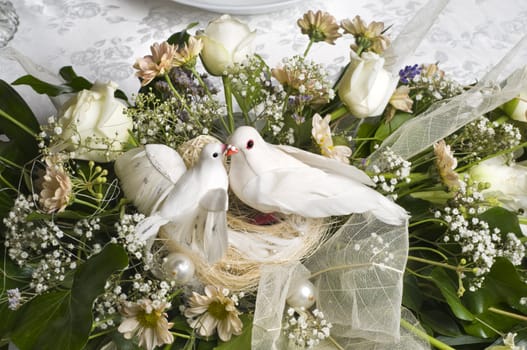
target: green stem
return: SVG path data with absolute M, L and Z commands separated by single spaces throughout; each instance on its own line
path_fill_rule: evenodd
M 191 339 L 191 336 L 189 335 L 176 332 L 172 332 L 171 330 L 171 334 L 177 337 L 178 337 L 186 339 Z
M 191 113 L 190 109 L 187 104 L 185 99 L 181 96 L 173 84 L 168 74 L 168 73 L 164 75 L 165 80 L 168 84 L 170 88 L 174 94 L 180 101 L 187 112 Z
M 225 100 L 227 108 L 227 113 L 229 122 L 229 126 L 227 130 L 230 134 L 234 132 L 234 117 L 233 113 L 232 92 L 232 87 L 231 82 L 228 77 L 224 75 L 222 77 L 224 88 Z
M 213 99 L 213 97 L 208 87 L 202 79 L 200 75 L 196 70 L 195 67 L 191 67 L 190 70 L 194 76 L 198 81 L 205 91 L 207 95 L 210 99 Z
M 464 166 L 456 169 L 456 173 L 461 173 L 467 169 L 476 165 L 488 159 L 496 157 L 503 154 L 513 153 L 516 150 L 523 148 L 527 146 L 527 141 L 516 146 L 499 152 L 488 156 L 478 161 Z
M 329 336 L 328 338 L 327 336 L 327 339 L 336 349 L 341 350 L 345 350 L 333 337 Z
M 100 207 L 93 204 L 89 202 L 76 198 L 74 198 L 73 202 L 79 204 L 87 206 L 93 209 L 98 210 L 100 209 Z
M 446 260 L 449 258 L 446 255 L 439 251 L 435 249 L 427 247 L 411 247 L 410 246 L 409 251 L 429 251 L 434 253 L 440 256 Z
M 8 114 L 4 111 L 0 109 L 0 116 L 1 116 L 8 120 L 12 123 L 14 124 L 27 133 L 31 136 L 36 139 L 39 136 L 26 126 Z
M 95 334 L 93 334 L 89 336 L 89 340 L 96 338 L 100 336 L 105 335 L 114 331 L 115 331 L 115 328 L 111 328 Z
M 303 54 L 303 57 L 306 57 L 314 42 L 314 39 L 310 38 L 310 40 L 307 47 L 306 48 Z
M 13 190 L 17 191 L 17 188 L 14 186 L 6 179 L 0 174 L 0 181 L 2 182 L 8 187 Z
M 432 218 L 427 218 L 429 219 L 426 219 L 411 223 L 407 226 L 409 226 L 409 228 L 420 225 L 426 223 L 430 222 L 434 222 L 442 224 L 446 224 L 444 220 Z
M 489 307 L 488 310 L 489 311 L 505 316 L 522 321 L 527 321 L 527 316 L 521 315 L 503 310 L 495 308 L 496 307 Z
M 407 321 L 403 319 L 401 319 L 401 327 L 402 327 L 409 331 L 418 337 L 430 343 L 430 344 L 438 349 L 443 350 L 455 350 L 455 349 L 440 341 L 435 338 L 432 337 L 422 330 L 416 327 Z
M 407 260 L 410 260 L 424 263 L 436 266 L 441 267 L 452 270 L 457 272 L 461 271 L 468 272 L 473 272 L 473 270 L 468 268 L 464 268 L 448 264 L 435 261 L 422 258 L 409 255 Z
M 337 109 L 330 113 L 331 117 L 331 121 L 334 121 L 340 118 L 348 113 L 348 109 L 343 105 Z

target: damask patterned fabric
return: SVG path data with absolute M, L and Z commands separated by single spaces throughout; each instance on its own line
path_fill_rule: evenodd
M 153 42 L 165 40 L 169 35 L 184 28 L 191 22 L 200 21 L 196 29 L 202 28 L 219 14 L 179 4 L 169 0 L 11 0 L 19 16 L 20 22 L 17 32 L 9 45 L 55 74 L 61 66 L 71 65 L 82 75 L 91 80 L 113 80 L 129 95 L 140 88 L 132 67 L 136 58 L 149 54 L 149 47 Z M 472 83 L 481 77 L 511 49 L 527 32 L 527 2 L 523 0 L 464 0 L 450 2 L 441 14 L 408 64 L 439 62 L 440 66 L 452 76 L 465 83 Z M 283 57 L 302 53 L 307 43 L 307 37 L 303 36 L 296 25 L 296 20 L 309 9 L 328 11 L 339 20 L 359 15 L 367 21 L 383 21 L 390 29 L 390 37 L 394 39 L 402 27 L 418 9 L 425 5 L 426 0 L 324 0 L 298 1 L 290 7 L 271 13 L 238 16 L 259 32 L 256 42 L 256 51 L 262 55 L 271 66 L 278 65 Z M 315 45 L 310 54 L 311 58 L 326 65 L 333 77 L 337 75 L 339 71 L 347 62 L 351 37 L 338 39 L 335 46 L 322 43 Z M 16 62 L 3 58 L 0 49 L 0 78 L 10 82 L 25 73 Z M 54 113 L 53 108 L 45 98 L 36 96 L 24 87 L 19 90 L 37 109 L 37 114 L 42 118 Z

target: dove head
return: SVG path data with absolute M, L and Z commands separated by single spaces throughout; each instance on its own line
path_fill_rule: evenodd
M 211 160 L 218 160 L 222 163 L 223 154 L 228 156 L 233 154 L 237 152 L 237 149 L 230 145 L 226 145 L 221 143 L 211 143 L 204 146 L 201 152 L 200 157 L 200 161 Z
M 234 146 L 241 152 L 246 155 L 252 153 L 256 150 L 261 149 L 265 142 L 261 136 L 255 128 L 248 126 L 242 126 L 237 128 L 231 136 L 229 140 L 229 144 Z

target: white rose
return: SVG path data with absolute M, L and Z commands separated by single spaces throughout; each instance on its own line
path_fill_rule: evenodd
M 489 200 L 495 199 L 499 201 L 503 207 L 512 211 L 527 210 L 527 167 L 521 163 L 513 163 L 507 166 L 505 158 L 500 156 L 486 160 L 471 168 L 470 172 L 470 177 L 474 180 L 481 182 L 486 182 L 490 184 L 490 187 L 482 192 L 485 198 Z
M 197 36 L 203 41 L 203 48 L 201 52 L 201 58 L 205 67 L 210 74 L 218 76 L 223 74 L 227 66 L 240 62 L 253 52 L 252 42 L 255 36 L 256 32 L 251 30 L 246 24 L 228 15 L 224 15 L 219 18 L 210 22 L 205 30 Z
M 112 82 L 105 84 L 96 81 L 91 90 L 82 90 L 64 104 L 59 112 L 58 123 L 62 131 L 58 136 L 59 140 L 53 147 L 60 150 L 74 151 L 75 158 L 102 162 L 114 160 L 119 154 L 129 137 L 128 130 L 132 130 L 132 121 L 125 113 L 125 105 L 116 99 L 114 95 L 117 85 Z
M 502 107 L 506 114 L 510 116 L 512 119 L 524 122 L 527 122 L 527 91 L 520 93 L 520 95 L 512 100 L 503 105 Z
M 372 52 L 365 52 L 359 57 L 352 51 L 350 64 L 342 78 L 338 88 L 338 93 L 341 100 L 355 117 L 362 118 L 379 115 L 383 112 L 396 88 L 398 77 L 394 77 L 391 73 L 384 69 L 384 58 Z

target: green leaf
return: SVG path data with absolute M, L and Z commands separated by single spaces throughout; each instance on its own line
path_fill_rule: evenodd
M 198 22 L 192 22 L 183 30 L 179 32 L 172 34 L 167 40 L 168 43 L 174 45 L 179 45 L 183 44 L 187 42 L 189 37 L 190 37 L 190 34 L 188 34 L 188 30 L 194 27 L 200 23 Z
M 514 233 L 518 236 L 522 236 L 521 228 L 520 227 L 517 214 L 514 213 L 504 208 L 500 207 L 494 207 L 489 209 L 480 215 L 480 219 L 485 220 L 489 224 L 490 228 L 499 228 L 502 234 L 506 234 L 510 232 Z
M 457 288 L 456 284 L 448 274 L 445 269 L 439 267 L 434 269 L 431 275 L 433 281 L 439 289 L 441 293 L 450 307 L 455 316 L 462 320 L 470 321 L 474 320 L 475 316 L 465 307 L 460 299 L 457 294 Z
M 53 291 L 35 298 L 20 309 L 20 316 L 17 321 L 17 325 L 12 334 L 12 339 L 19 349 L 23 350 L 28 349 L 82 349 L 87 342 L 92 323 L 92 305 L 96 297 L 104 291 L 104 286 L 107 279 L 112 273 L 125 267 L 128 263 L 127 255 L 123 247 L 115 244 L 108 244 L 100 253 L 92 257 L 77 269 L 71 290 Z
M 38 154 L 38 146 L 35 137 L 40 132 L 40 126 L 35 116 L 29 107 L 23 99 L 9 84 L 0 79 L 0 131 L 3 132 L 24 155 L 23 158 L 24 162 L 31 160 Z
M 54 97 L 62 94 L 74 92 L 69 86 L 63 85 L 57 85 L 48 83 L 41 80 L 31 75 L 26 75 L 19 78 L 12 83 L 14 85 L 27 85 L 31 87 L 34 91 L 40 94 L 43 94 Z
M 0 292 L 5 293 L 6 290 L 17 288 L 21 290 L 24 285 L 23 279 L 29 275 L 26 272 L 16 265 L 5 255 L 6 251 L 0 244 L 2 258 L 0 261 L 0 272 L 2 276 L 0 279 Z M 8 306 L 7 299 L 2 303 L 0 303 L 0 322 L 0 341 L 8 338 L 11 330 L 16 323 L 16 312 L 9 309 Z M 6 295 L 1 293 L 2 300 Z
M 375 137 L 381 140 L 385 139 L 392 133 L 408 120 L 414 116 L 408 113 L 398 112 L 394 116 L 390 122 L 386 123 L 387 122 L 382 122 L 376 132 Z
M 213 349 L 215 350 L 228 350 L 251 349 L 251 343 L 252 325 L 253 325 L 251 316 L 246 315 L 242 315 L 241 319 L 243 323 L 243 328 L 242 332 L 239 336 L 235 336 L 228 342 L 223 342 L 219 345 Z
M 421 313 L 420 316 L 421 322 L 422 322 L 432 328 L 436 332 L 442 335 L 453 337 L 463 335 L 458 325 L 451 315 L 447 313 L 442 310 L 437 309 Z
M 409 274 L 405 274 L 403 282 L 404 283 L 403 287 L 403 291 L 402 304 L 406 307 L 416 312 L 420 310 L 423 303 L 423 294 L 420 288 L 419 289 L 417 278 L 414 276 Z

